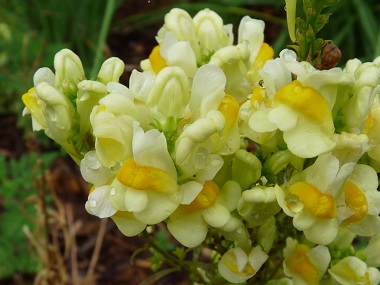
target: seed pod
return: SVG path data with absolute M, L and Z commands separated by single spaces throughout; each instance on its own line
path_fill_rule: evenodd
M 342 55 L 341 52 L 338 47 L 332 44 L 326 44 L 322 51 L 320 64 L 317 68 L 321 70 L 325 70 L 333 68 L 338 64 L 340 60 Z

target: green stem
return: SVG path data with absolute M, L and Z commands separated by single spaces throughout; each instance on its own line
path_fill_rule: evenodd
M 107 0 L 107 3 L 104 15 L 100 32 L 96 49 L 94 62 L 93 67 L 91 73 L 91 77 L 92 79 L 96 78 L 96 76 L 99 70 L 101 65 L 102 55 L 104 47 L 109 30 L 114 11 L 115 11 L 115 0 Z

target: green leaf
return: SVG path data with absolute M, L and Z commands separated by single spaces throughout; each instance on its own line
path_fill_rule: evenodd
M 162 278 L 166 276 L 171 273 L 179 271 L 179 268 L 169 268 L 167 269 L 166 269 L 159 271 L 147 278 L 142 282 L 138 285 L 148 285 L 152 284 Z
M 315 31 L 316 33 L 320 31 L 327 23 L 331 14 L 321 14 L 317 16 L 315 24 Z
M 376 19 L 375 21 L 374 13 L 373 15 L 372 10 L 365 1 L 357 0 L 353 0 L 353 3 L 356 9 L 359 16 L 359 21 L 367 40 L 368 40 L 368 44 L 369 44 L 375 47 L 377 43 L 377 33 L 378 23 Z

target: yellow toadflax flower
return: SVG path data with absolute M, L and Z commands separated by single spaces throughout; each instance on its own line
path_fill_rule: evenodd
M 93 108 L 90 116 L 90 120 L 92 129 L 92 133 L 95 139 L 95 148 L 97 156 L 101 164 L 106 167 L 113 167 L 116 163 L 120 163 L 132 155 L 131 145 L 132 143 L 133 127 L 133 123 L 139 116 L 136 107 L 127 95 L 120 92 L 111 92 L 100 100 L 98 104 Z
M 195 181 L 191 181 L 181 186 L 181 190 L 183 198 L 181 204 L 178 208 L 171 216 L 167 224 L 170 232 L 182 245 L 189 247 L 194 247 L 202 243 L 206 237 L 209 226 L 217 228 L 221 228 L 227 224 L 230 218 L 230 211 L 236 210 L 236 200 L 233 206 L 229 200 L 233 200 L 233 195 L 228 195 L 230 199 L 223 199 L 222 192 L 232 193 L 236 196 L 240 195 L 240 188 L 235 182 L 227 183 L 220 189 L 218 185 L 211 180 L 207 180 L 203 184 Z
M 173 162 L 168 152 L 164 135 L 156 130 L 143 131 L 138 122 L 134 122 L 133 129 L 132 151 L 131 156 L 124 161 L 121 166 L 115 166 L 112 170 L 102 166 L 98 160 L 94 151 L 87 153 L 81 165 L 85 177 L 90 181 L 97 184 L 90 192 L 86 206 L 87 212 L 102 218 L 111 217 L 121 232 L 127 236 L 133 236 L 139 233 L 149 224 L 156 224 L 161 222 L 171 215 L 181 202 L 181 196 L 177 182 L 177 173 Z
M 288 237 L 286 240 L 286 246 L 283 251 L 284 259 L 283 265 L 285 274 L 292 278 L 293 284 L 302 285 L 318 285 L 321 279 L 325 273 L 329 265 L 331 258 L 328 248 L 325 246 L 321 245 L 311 248 L 304 244 L 299 244 L 298 241 Z
M 268 113 L 268 117 L 283 133 L 284 140 L 287 144 L 290 151 L 298 156 L 303 158 L 314 157 L 330 150 L 336 145 L 333 139 L 334 129 L 331 111 L 327 101 L 320 95 L 318 91 L 312 88 L 303 86 L 298 80 L 295 80 L 281 89 L 274 95 L 274 108 Z
M 361 164 L 356 164 L 352 172 L 347 178 L 341 190 L 341 195 L 338 199 L 338 211 L 340 214 L 341 226 L 347 228 L 354 233 L 360 236 L 372 236 L 380 233 L 380 219 L 379 215 L 380 211 L 380 192 L 377 190 L 378 186 L 378 176 L 374 169 L 367 165 Z
M 179 188 L 177 184 L 177 173 L 173 162 L 168 152 L 166 142 L 165 136 L 156 130 L 150 130 L 145 133 L 136 121 L 133 126 L 134 130 L 132 145 L 132 157 L 125 160 L 117 174 L 117 179 L 121 184 L 121 190 L 125 192 L 124 196 L 125 206 L 126 210 L 133 213 L 136 219 L 146 224 L 155 224 L 160 222 L 167 218 L 178 206 L 180 202 Z
M 338 159 L 329 154 L 318 156 L 318 158 L 313 165 L 298 173 L 293 176 L 290 181 L 282 186 L 284 189 L 278 186 L 275 187 L 277 199 L 279 204 L 287 215 L 293 217 L 293 224 L 295 228 L 304 232 L 307 239 L 312 242 L 325 245 L 333 241 L 337 234 L 339 221 L 337 215 L 337 197 L 344 180 L 352 171 L 355 163 L 349 163 L 340 167 Z
M 373 267 L 368 267 L 367 264 L 358 258 L 353 256 L 349 256 L 340 260 L 328 270 L 331 276 L 340 284 L 344 285 L 359 284 L 374 285 L 378 285 L 380 281 L 380 273 L 378 269 Z
M 256 246 L 249 251 L 249 253 L 238 247 L 228 250 L 222 257 L 218 264 L 218 268 L 220 273 L 228 282 L 235 283 L 242 283 L 244 282 L 256 274 L 268 258 L 268 255 L 264 252 L 260 246 Z

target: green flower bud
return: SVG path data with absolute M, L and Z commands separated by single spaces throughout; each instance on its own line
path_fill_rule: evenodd
M 244 191 L 241 198 L 238 203 L 237 208 L 239 214 L 249 223 L 249 227 L 254 227 L 258 226 L 262 224 L 268 219 L 278 213 L 281 209 L 277 202 L 277 200 L 274 187 L 256 187 L 249 190 Z
M 74 53 L 68 49 L 63 49 L 56 54 L 54 59 L 55 77 L 55 87 L 66 95 L 70 100 L 74 100 L 76 96 L 77 89 L 77 84 L 81 81 L 85 79 L 84 70 L 80 58 Z
M 50 128 L 53 134 L 55 131 L 51 129 L 52 127 L 57 129 L 58 133 L 61 130 L 70 130 L 72 124 L 72 118 L 74 114 L 74 108 L 68 99 L 65 95 L 47 83 L 48 82 L 42 82 L 35 88 L 37 95 L 40 99 L 46 103 L 44 114 L 46 118 Z
M 276 220 L 274 216 L 272 216 L 264 223 L 259 227 L 258 233 L 257 237 L 259 245 L 263 248 L 264 252 L 268 253 L 271 249 L 276 238 L 277 234 Z
M 90 130 L 91 126 L 90 119 L 90 115 L 93 108 L 95 106 L 99 103 L 99 100 L 103 98 L 107 93 L 107 88 L 103 83 L 95 81 L 87 80 L 82 80 L 78 85 L 78 89 L 76 103 L 77 109 L 80 119 L 80 136 L 84 136 Z
M 106 84 L 109 82 L 119 82 L 120 77 L 124 71 L 125 64 L 122 60 L 116 57 L 112 57 L 112 58 L 107 59 L 102 65 L 98 74 L 97 81 L 102 82 L 100 83 Z
M 204 9 L 196 14 L 193 19 L 195 26 L 196 33 L 202 50 L 202 53 L 206 55 L 212 53 L 221 48 L 229 44 L 229 38 L 227 33 L 223 25 L 223 19 L 216 13 L 208 9 Z
M 253 154 L 242 149 L 239 149 L 232 160 L 231 168 L 232 174 L 232 179 L 238 182 L 243 190 L 248 189 L 261 177 L 261 172 L 262 166 L 260 160 Z
M 177 119 L 182 117 L 184 110 L 188 103 L 190 95 L 189 92 L 189 81 L 184 71 L 177 67 L 166 67 L 159 72 L 156 78 L 152 89 L 149 95 L 147 104 L 152 109 L 154 118 L 163 126 L 165 126 L 168 119 L 173 118 Z

